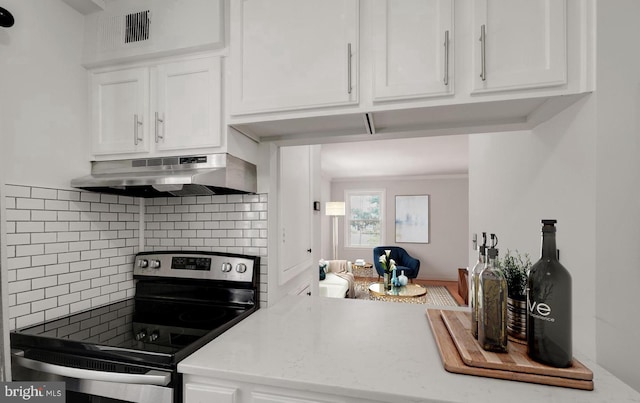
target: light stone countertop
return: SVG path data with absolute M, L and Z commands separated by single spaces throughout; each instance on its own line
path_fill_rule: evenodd
M 300 296 L 289 296 L 268 309 L 261 309 L 182 361 L 178 367 L 179 372 L 197 376 L 338 395 L 384 402 L 487 402 L 495 403 L 556 402 L 640 402 L 640 394 L 599 366 L 581 356 L 576 357 L 593 371 L 595 391 L 588 391 L 449 373 L 444 370 L 437 347 L 425 314 L 426 305 Z

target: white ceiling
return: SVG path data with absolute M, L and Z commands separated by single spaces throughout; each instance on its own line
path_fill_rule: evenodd
M 321 165 L 323 174 L 331 179 L 344 178 L 359 178 L 389 176 L 413 176 L 463 174 L 468 174 L 468 135 L 410 138 L 387 140 L 376 140 L 361 142 L 323 144 L 321 150 Z

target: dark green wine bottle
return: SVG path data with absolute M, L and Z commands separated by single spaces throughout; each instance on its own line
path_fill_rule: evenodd
M 557 258 L 556 239 L 556 220 L 542 220 L 542 246 L 541 259 L 532 266 L 528 276 L 527 299 L 527 334 L 528 354 L 532 359 L 541 363 L 556 367 L 569 367 L 572 363 L 572 312 L 571 277 L 566 268 L 561 265 Z

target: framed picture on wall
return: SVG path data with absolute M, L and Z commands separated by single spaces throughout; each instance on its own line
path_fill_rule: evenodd
M 395 241 L 399 243 L 429 243 L 429 195 L 415 195 L 401 196 L 399 195 L 395 197 L 396 210 L 395 215 Z

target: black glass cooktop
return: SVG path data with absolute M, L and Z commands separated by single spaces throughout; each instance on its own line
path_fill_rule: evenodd
M 231 307 L 170 301 L 144 300 L 134 298 L 14 331 L 11 335 L 13 347 L 52 350 L 102 358 L 126 357 L 134 361 L 158 361 L 166 363 L 174 363 L 212 339 L 251 313 L 254 309 L 243 307 Z

